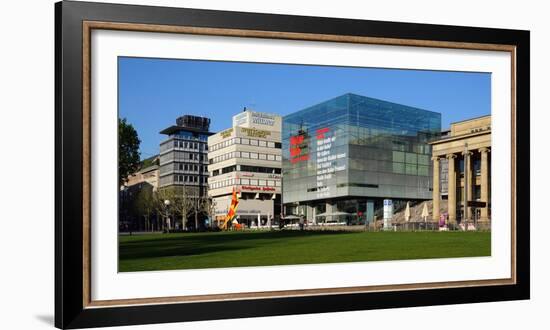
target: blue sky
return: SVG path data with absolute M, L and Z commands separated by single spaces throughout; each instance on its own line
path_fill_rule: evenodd
M 490 74 L 436 71 L 384 69 L 251 63 L 135 58 L 120 57 L 119 62 L 119 116 L 127 119 L 135 127 L 142 142 L 140 148 L 142 159 L 159 153 L 159 142 L 166 138 L 158 132 L 174 124 L 177 117 L 187 113 L 211 118 L 211 131 L 216 132 L 231 126 L 231 117 L 246 107 L 259 111 L 285 115 L 349 92 L 442 113 L 442 128 L 446 128 L 453 122 L 484 115 L 490 114 Z

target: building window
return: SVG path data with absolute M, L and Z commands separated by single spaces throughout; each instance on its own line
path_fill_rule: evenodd
M 417 175 L 417 166 L 413 164 L 406 164 L 405 169 L 406 174 L 409 175 Z
M 418 175 L 423 176 L 428 176 L 429 174 L 429 167 L 427 166 L 422 165 L 418 165 Z
M 411 164 L 417 164 L 417 154 L 413 153 L 405 153 L 405 159 L 406 163 Z
M 394 162 L 392 163 L 393 167 L 393 173 L 400 174 L 404 174 L 405 172 L 405 165 L 404 163 L 400 163 Z
M 392 154 L 393 162 L 405 163 L 405 153 L 403 152 L 397 151 L 393 151 L 393 156 Z
M 476 185 L 475 187 L 474 185 L 473 198 L 475 200 L 480 200 L 481 198 L 481 187 L 480 185 Z

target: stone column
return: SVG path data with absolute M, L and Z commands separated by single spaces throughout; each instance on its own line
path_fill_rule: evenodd
M 472 152 L 468 151 L 464 151 L 462 154 L 464 158 L 464 197 L 463 195 L 464 201 L 463 200 L 464 209 L 464 213 L 466 221 L 472 220 L 472 212 L 470 207 L 466 207 L 466 202 L 472 200 L 473 182 L 472 159 Z
M 456 223 L 456 176 L 455 163 L 456 155 L 450 154 L 445 157 L 448 159 L 448 218 L 450 223 Z
M 487 203 L 486 207 L 481 209 L 481 221 L 488 221 L 489 196 L 489 173 L 488 154 L 491 149 L 484 147 L 479 150 L 481 153 L 481 201 L 485 202 Z
M 314 209 L 311 205 L 307 205 L 306 208 L 306 220 L 309 222 L 314 222 Z
M 336 209 L 336 207 L 331 203 L 327 201 L 326 203 L 325 212 L 326 214 L 330 214 L 334 213 L 334 209 Z M 325 220 L 324 223 L 326 224 L 328 220 L 332 221 L 334 218 L 334 216 L 328 215 L 330 216 L 325 216 Z
M 432 219 L 435 223 L 439 221 L 440 213 L 440 163 L 438 156 L 432 156 L 433 164 L 433 198 L 432 196 L 433 202 L 433 215 Z

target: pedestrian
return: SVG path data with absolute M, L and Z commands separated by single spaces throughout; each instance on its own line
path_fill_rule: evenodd
M 303 231 L 304 229 L 304 217 L 302 216 L 300 216 L 299 223 L 300 230 Z

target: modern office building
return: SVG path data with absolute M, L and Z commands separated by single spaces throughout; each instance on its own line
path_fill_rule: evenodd
M 466 207 L 466 215 L 470 220 L 478 219 L 483 224 L 488 224 L 490 220 L 490 202 L 491 188 L 490 177 L 491 159 L 490 155 L 491 145 L 491 116 L 489 115 L 450 124 L 450 132 L 438 140 L 431 142 L 433 159 L 433 203 L 434 207 L 433 218 L 434 222 L 439 219 L 441 211 L 447 211 L 449 223 L 454 223 L 464 218 L 464 203 L 465 197 L 469 201 L 485 202 L 485 206 L 476 208 L 475 215 L 471 207 Z M 447 200 L 447 210 L 441 208 L 441 200 Z M 465 185 L 468 190 L 465 195 Z
M 209 137 L 208 141 L 209 151 L 208 155 L 209 161 L 208 170 L 210 174 L 208 195 L 212 198 L 214 207 L 215 221 L 222 221 L 227 213 L 230 205 L 233 190 L 237 191 L 239 198 L 239 203 L 236 214 L 239 222 L 247 226 L 264 225 L 278 221 L 281 209 L 281 117 L 277 115 L 246 110 L 234 116 L 232 127 Z
M 176 119 L 176 125 L 171 126 L 159 132 L 168 136 L 168 138 L 160 143 L 159 182 L 159 189 L 171 188 L 177 188 L 176 191 L 181 191 L 186 197 L 191 198 L 199 205 L 199 198 L 207 197 L 208 179 L 208 143 L 207 145 L 208 137 L 213 134 L 209 132 L 210 119 L 208 118 L 190 115 L 185 115 Z M 185 227 L 194 226 L 202 227 L 201 225 L 204 221 L 206 215 L 192 212 L 187 218 L 195 218 L 195 222 L 187 221 Z
M 385 200 L 390 200 L 395 210 L 408 201 L 428 200 L 432 198 L 431 147 L 428 142 L 439 136 L 441 129 L 441 114 L 434 112 L 354 94 L 345 94 L 286 116 L 283 120 L 283 200 L 286 215 L 303 215 L 309 223 L 344 222 L 348 223 L 370 221 L 382 218 Z

